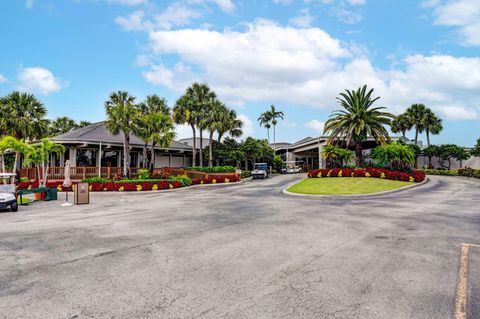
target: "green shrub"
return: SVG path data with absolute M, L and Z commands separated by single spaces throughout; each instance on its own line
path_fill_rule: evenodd
M 188 177 L 185 175 L 179 175 L 177 176 L 171 176 L 169 179 L 169 181 L 179 181 L 184 186 L 191 186 L 192 184 L 192 180 Z
M 31 180 L 27 177 L 21 177 L 19 181 L 23 183 L 28 182 Z
M 423 172 L 430 175 L 436 175 L 453 176 L 458 176 L 458 171 L 456 170 L 440 170 L 428 169 L 424 169 Z
M 201 167 L 196 166 L 192 167 L 186 168 L 187 170 L 204 172 L 209 173 L 232 173 L 236 172 L 236 168 L 232 166 L 225 166 L 205 167 Z
M 251 176 L 251 174 L 252 176 L 251 171 L 242 171 L 241 174 L 241 178 L 247 178 Z
M 98 177 L 91 177 L 93 178 L 89 178 L 82 180 L 82 182 L 91 183 L 89 184 L 94 183 L 105 183 L 110 181 L 109 179 Z
M 138 183 L 151 182 L 153 183 L 165 181 L 171 181 L 168 179 L 128 179 L 124 178 L 126 179 L 114 180 L 115 183 Z
M 150 177 L 150 171 L 147 169 L 141 169 L 140 171 L 139 169 L 138 179 L 149 179 Z

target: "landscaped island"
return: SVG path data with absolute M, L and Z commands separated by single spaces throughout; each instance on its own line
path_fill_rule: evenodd
M 425 180 L 425 174 L 420 171 L 413 171 L 409 173 L 378 168 L 357 169 L 343 168 L 335 168 L 333 169 L 325 169 L 315 170 L 309 173 L 308 178 L 288 188 L 287 192 L 300 194 L 319 195 L 342 195 L 369 194 L 396 189 L 404 187 L 412 184 L 421 182 Z

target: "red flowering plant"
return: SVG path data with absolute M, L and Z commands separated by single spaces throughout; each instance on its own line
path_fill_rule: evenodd
M 361 169 L 339 168 L 332 169 L 321 169 L 313 170 L 307 174 L 309 178 L 332 177 L 371 177 L 384 179 L 397 180 L 409 182 L 422 182 L 425 178 L 425 173 L 415 170 L 413 172 L 409 173 L 397 171 L 394 171 L 382 168 L 369 168 Z

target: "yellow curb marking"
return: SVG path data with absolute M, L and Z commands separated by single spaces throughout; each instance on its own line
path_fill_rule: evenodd
M 455 305 L 455 319 L 467 319 L 467 304 L 468 282 L 468 263 L 469 247 L 480 247 L 480 245 L 462 243 L 461 246 L 460 262 L 459 266 L 458 279 L 456 290 Z

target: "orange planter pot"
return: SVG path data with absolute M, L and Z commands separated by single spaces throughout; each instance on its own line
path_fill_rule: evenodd
M 34 193 L 34 200 L 43 200 L 45 199 L 47 194 L 45 193 L 47 192 L 42 192 L 38 193 Z

